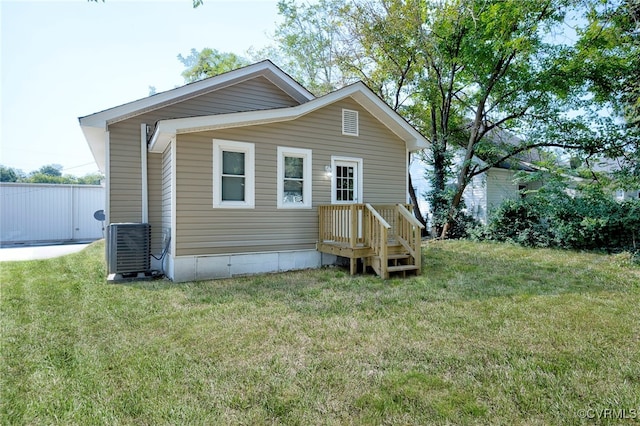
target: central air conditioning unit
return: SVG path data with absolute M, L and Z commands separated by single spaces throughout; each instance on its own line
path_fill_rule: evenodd
M 114 223 L 109 225 L 109 240 L 108 263 L 109 274 L 121 275 L 146 273 L 150 272 L 150 225 L 146 223 Z

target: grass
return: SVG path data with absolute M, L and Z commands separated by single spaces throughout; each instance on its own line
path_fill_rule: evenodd
M 503 424 L 565 424 L 634 422 L 640 420 L 640 269 L 620 257 L 550 250 L 530 250 L 509 245 L 462 242 L 437 242 L 424 249 L 424 274 L 419 277 L 384 281 L 372 276 L 351 277 L 342 269 L 334 268 L 185 284 L 158 281 L 116 285 L 104 283 L 103 244 L 94 244 L 81 253 L 48 260 L 0 264 L 1 300 L 0 424 Z

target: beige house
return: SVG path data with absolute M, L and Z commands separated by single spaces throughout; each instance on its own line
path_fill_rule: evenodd
M 150 264 L 175 282 L 316 267 L 335 262 L 337 255 L 349 258 L 354 273 L 358 259 L 384 277 L 396 271 L 420 270 L 419 223 L 406 211 L 409 152 L 427 147 L 427 140 L 360 82 L 317 98 L 268 60 L 78 119 L 98 165 L 106 176 L 106 224 L 130 222 L 151 224 L 150 251 L 158 257 L 166 249 L 166 257 Z

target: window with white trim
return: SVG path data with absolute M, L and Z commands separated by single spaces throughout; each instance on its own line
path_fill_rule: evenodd
M 342 135 L 359 136 L 359 128 L 358 111 L 353 110 L 343 109 L 342 112 Z
M 251 143 L 213 139 L 213 208 L 255 208 L 255 145 Z
M 312 151 L 308 149 L 281 147 L 277 147 L 277 208 L 312 208 Z

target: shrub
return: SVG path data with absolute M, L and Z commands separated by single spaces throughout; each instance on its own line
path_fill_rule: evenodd
M 601 250 L 617 252 L 624 251 L 637 252 L 640 235 L 640 200 L 617 202 L 608 194 L 597 188 L 587 188 L 576 197 L 572 197 L 561 191 L 541 192 L 521 200 L 507 200 L 492 213 L 487 225 L 473 232 L 473 238 L 512 242 L 531 247 L 556 247 L 572 249 Z

